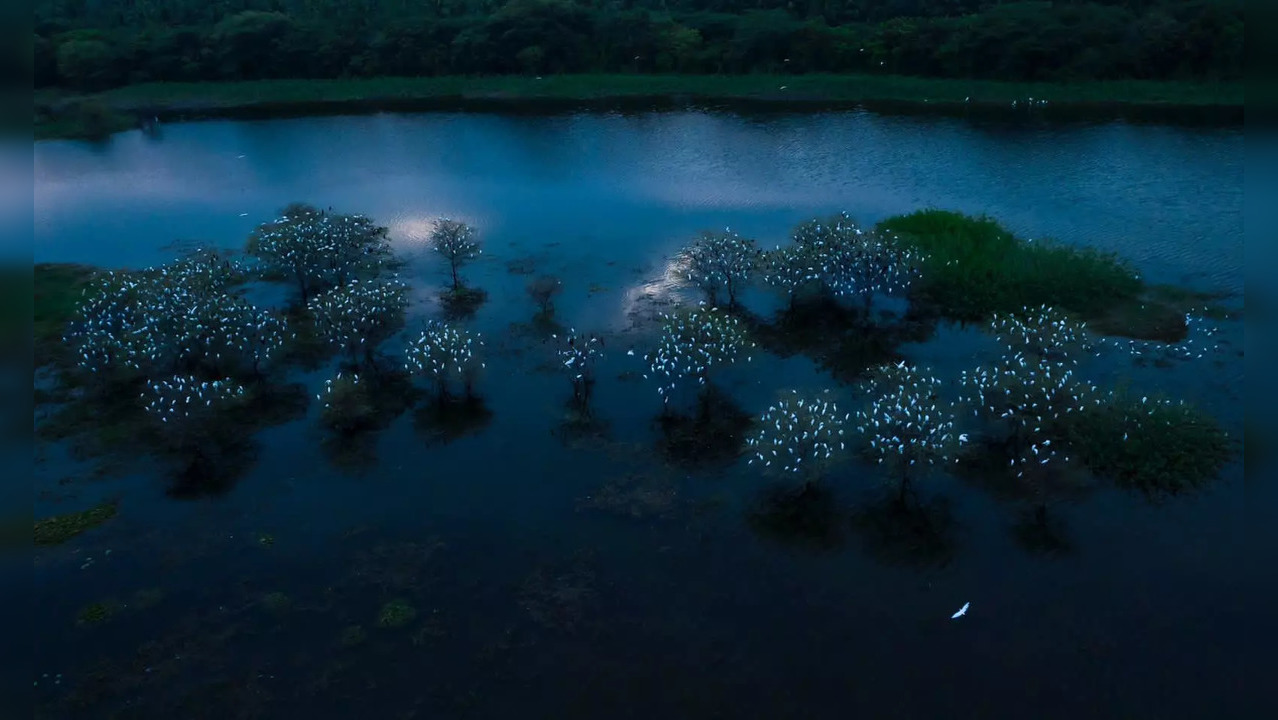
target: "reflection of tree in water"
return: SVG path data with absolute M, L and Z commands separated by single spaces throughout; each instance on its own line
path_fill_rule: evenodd
M 760 346 L 783 358 L 800 353 L 811 357 L 838 380 L 848 382 L 861 377 L 867 369 L 900 360 L 897 349 L 904 343 L 924 342 L 934 334 L 937 321 L 912 315 L 887 320 L 887 316 L 875 317 L 868 315 L 864 307 L 849 306 L 828 295 L 819 295 L 815 297 L 805 297 L 791 309 L 784 310 L 770 323 L 746 314 L 741 315 Z
M 183 459 L 174 458 L 175 467 L 166 494 L 177 499 L 191 499 L 221 495 L 229 491 L 248 471 L 258 458 L 260 446 L 252 437 L 233 434 L 229 434 L 219 437 L 212 437 L 185 453 Z
M 491 423 L 493 414 L 481 397 L 473 395 L 464 397 L 434 397 L 414 414 L 414 427 L 428 444 L 447 444 L 464 437 L 479 433 Z
M 943 497 L 924 502 L 911 497 L 903 500 L 893 492 L 856 511 L 851 522 L 852 530 L 861 537 L 864 548 L 875 559 L 886 564 L 924 567 L 948 565 L 955 553 L 957 524 L 953 515 L 950 501 Z
M 608 421 L 596 416 L 591 405 L 587 402 L 583 402 L 574 397 L 566 402 L 562 420 L 553 433 L 567 446 L 578 447 L 595 443 L 607 442 L 610 437 L 611 425 Z
M 1058 557 L 1074 553 L 1075 548 L 1064 519 L 1057 513 L 1049 512 L 1046 507 L 1041 505 L 1022 512 L 1011 528 L 1013 538 L 1017 545 L 1030 554 L 1045 557 Z
M 818 552 L 832 551 L 844 543 L 844 517 L 839 511 L 832 492 L 821 484 L 810 482 L 798 486 L 783 484 L 768 488 L 757 504 L 748 514 L 748 523 L 753 530 L 761 536 L 791 547 Z
M 656 420 L 661 432 L 658 449 L 673 463 L 690 466 L 728 464 L 732 462 L 741 454 L 746 435 L 753 422 L 752 417 L 741 408 L 730 395 L 707 383 L 698 398 L 696 410 L 690 415 L 670 411 L 668 404 Z

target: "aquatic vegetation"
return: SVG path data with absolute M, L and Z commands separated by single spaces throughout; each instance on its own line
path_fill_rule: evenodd
M 568 333 L 562 337 L 557 334 L 551 336 L 559 343 L 557 355 L 572 384 L 574 401 L 584 408 L 588 406 L 595 380 L 594 375 L 594 366 L 603 349 L 603 340 L 595 334 L 578 335 L 575 329 L 570 329 Z
M 433 321 L 421 333 L 417 339 L 409 343 L 406 353 L 405 369 L 412 375 L 425 377 L 434 383 L 438 398 L 447 398 L 452 384 L 461 384 L 464 397 L 472 397 L 473 387 L 480 371 L 487 367 L 482 358 L 484 344 L 480 334 Z
M 291 598 L 286 594 L 279 591 L 275 591 L 263 595 L 260 602 L 264 608 L 273 613 L 281 613 L 289 609 L 291 605 Z
M 671 518 L 679 506 L 679 494 L 670 477 L 666 473 L 651 472 L 645 473 L 633 472 L 628 474 L 610 478 L 578 502 L 578 509 L 590 509 L 639 520 Z
M 452 288 L 455 292 L 462 287 L 459 271 L 461 267 L 478 257 L 482 252 L 474 228 L 462 222 L 445 218 L 437 220 L 428 241 L 429 245 L 449 264 L 452 280 Z
M 117 512 L 117 502 L 110 501 L 87 510 L 48 517 L 34 522 L 34 543 L 38 546 L 47 546 L 61 544 L 82 533 L 99 526 L 115 516 Z
M 95 602 L 84 607 L 77 613 L 76 624 L 83 627 L 94 626 L 102 624 L 109 620 L 116 614 L 118 607 L 115 603 L 109 602 Z
M 1017 238 L 994 221 L 946 211 L 926 210 L 887 219 L 877 227 L 898 237 L 901 242 L 924 254 L 923 275 L 911 295 L 947 317 L 966 321 L 982 321 L 995 312 L 1012 314 L 1027 306 L 1050 305 L 1087 319 L 1138 297 L 1144 285 L 1131 267 L 1117 256 L 1088 249 Z
M 464 320 L 472 317 L 488 299 L 488 294 L 484 289 L 461 286 L 461 287 L 445 289 L 439 296 L 440 304 L 445 318 L 451 322 Z
M 746 441 L 754 455 L 747 464 L 758 464 L 761 469 L 788 474 L 803 479 L 805 484 L 819 480 L 830 466 L 841 458 L 846 448 L 844 423 L 850 418 L 850 413 L 840 412 L 837 404 L 822 396 L 805 397 L 792 390 L 767 409 L 759 418 L 756 432 Z
M 385 603 L 378 614 L 378 626 L 386 628 L 397 628 L 406 625 L 417 617 L 417 609 L 404 599 L 396 599 Z
M 1152 498 L 1178 494 L 1199 488 L 1216 479 L 1235 451 L 1234 442 L 1210 415 L 1190 404 L 1165 398 L 1118 393 L 1063 419 L 1054 428 L 1089 469 L 1113 480 L 1121 486 L 1137 490 Z
M 676 263 L 685 279 L 704 290 L 711 305 L 717 304 L 720 291 L 726 292 L 729 307 L 736 306 L 737 291 L 750 280 L 758 266 L 760 255 L 753 240 L 745 238 L 728 229 L 720 232 L 704 231 L 696 241 L 678 253 Z
M 367 634 L 361 625 L 352 625 L 343 629 L 339 635 L 338 641 L 341 646 L 346 647 L 353 647 L 361 644 L 367 640 Z
M 571 633 L 579 629 L 585 619 L 586 612 L 595 595 L 594 585 L 595 581 L 594 573 L 578 561 L 570 568 L 562 570 L 553 568 L 538 568 L 523 581 L 519 589 L 519 604 L 536 624 L 544 628 Z
M 378 423 L 378 411 L 368 390 L 369 384 L 362 381 L 358 374 L 339 372 L 336 377 L 325 381 L 323 392 L 315 396 L 322 403 L 321 420 L 327 428 L 341 434 L 351 434 L 375 427 Z
M 1220 332 L 1219 327 L 1201 315 L 1187 312 L 1177 318 L 1178 326 L 1177 332 L 1164 334 L 1166 340 L 1129 338 L 1125 340 L 1114 338 L 1104 338 L 1099 342 L 1105 347 L 1128 355 L 1138 362 L 1148 362 L 1164 364 L 1174 361 L 1185 361 L 1217 356 L 1221 348 L 1217 337 Z
M 956 461 L 960 445 L 966 441 L 966 435 L 957 432 L 953 411 L 939 400 L 942 383 L 939 379 L 925 374 L 915 367 L 902 363 L 880 367 L 866 383 L 866 391 L 871 400 L 869 406 L 856 414 L 857 429 L 865 440 L 863 451 L 882 465 L 899 481 L 899 493 L 903 499 L 912 479 L 935 467 Z
M 714 308 L 701 308 L 688 313 L 673 315 L 662 313 L 663 328 L 657 349 L 643 356 L 651 372 L 661 384 L 657 389 L 667 407 L 672 395 L 682 382 L 695 378 L 700 386 L 705 386 L 710 372 L 715 366 L 733 363 L 741 354 L 756 346 L 745 332 L 739 319 Z
M 540 314 L 548 316 L 554 312 L 554 298 L 562 292 L 562 283 L 559 279 L 552 276 L 541 276 L 527 283 L 526 291 L 529 297 L 538 308 Z
M 307 306 L 321 335 L 355 362 L 361 362 L 367 367 L 376 369 L 375 352 L 378 346 L 397 332 L 403 325 L 407 301 L 405 284 L 397 280 L 363 282 L 353 280 L 347 284 L 311 299 Z
M 279 218 L 258 227 L 250 237 L 245 252 L 259 260 L 265 271 L 287 278 L 297 284 L 301 301 L 304 305 L 317 293 L 361 278 L 367 279 L 377 275 L 391 254 L 387 228 L 379 226 L 366 216 L 338 214 L 301 204 L 286 207 Z
M 990 321 L 990 329 L 1010 353 L 1027 355 L 1040 360 L 1077 363 L 1075 356 L 1078 352 L 1094 352 L 1094 344 L 1085 323 L 1078 322 L 1069 315 L 1047 305 L 1042 305 L 1036 308 L 1025 308 L 1014 314 L 994 313 Z

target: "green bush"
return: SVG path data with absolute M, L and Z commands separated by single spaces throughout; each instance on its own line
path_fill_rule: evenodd
M 886 219 L 878 228 L 894 234 L 926 255 L 921 279 L 914 284 L 914 297 L 948 317 L 966 321 L 981 321 L 996 312 L 1015 313 L 1028 306 L 1052 305 L 1085 317 L 1095 316 L 1118 304 L 1129 302 L 1140 294 L 1144 286 L 1127 262 L 1109 254 L 1047 242 L 1027 241 L 1017 238 L 992 219 L 972 217 L 950 211 L 928 210 Z

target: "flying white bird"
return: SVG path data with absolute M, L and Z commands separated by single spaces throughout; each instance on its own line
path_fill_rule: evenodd
M 956 612 L 951 616 L 951 619 L 957 619 L 961 617 L 965 616 L 970 606 L 970 602 L 967 602 Z

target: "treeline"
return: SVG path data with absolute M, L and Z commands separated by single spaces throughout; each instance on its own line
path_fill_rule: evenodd
M 849 72 L 1025 81 L 1125 79 L 1233 80 L 1243 77 L 1244 0 L 1065 0 L 1025 2 L 990 0 L 212 0 L 36 0 L 33 71 L 36 86 L 94 90 L 136 82 L 452 75 L 460 74 Z

